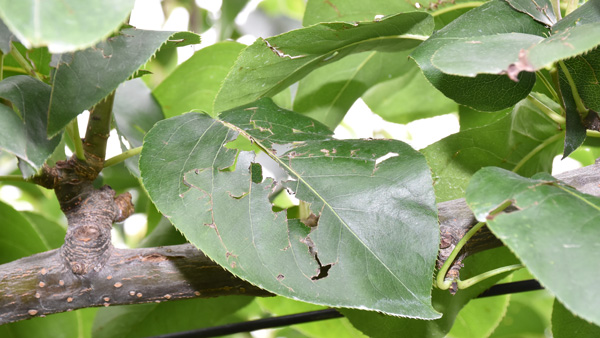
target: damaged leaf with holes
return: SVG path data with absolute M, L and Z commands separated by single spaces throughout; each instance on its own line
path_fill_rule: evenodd
M 140 162 L 143 183 L 155 204 L 193 244 L 234 274 L 274 293 L 295 299 L 331 306 L 374 310 L 393 315 L 432 320 L 441 316 L 431 306 L 431 282 L 439 238 L 435 202 L 430 173 L 423 156 L 402 142 L 391 140 L 334 140 L 327 128 L 314 120 L 277 107 L 267 98 L 223 113 L 217 121 L 204 114 L 190 113 L 159 122 L 146 136 Z M 255 161 L 255 153 L 236 149 L 226 145 L 239 137 L 247 138 L 265 152 L 290 176 L 279 183 L 266 176 Z M 274 212 L 269 197 L 283 187 L 309 207 L 310 215 L 300 218 L 288 217 L 286 211 Z

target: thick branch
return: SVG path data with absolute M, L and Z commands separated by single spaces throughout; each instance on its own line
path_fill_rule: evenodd
M 204 298 L 235 294 L 261 296 L 267 296 L 271 294 L 235 277 L 211 260 L 190 244 L 176 246 L 142 249 L 113 249 L 109 258 L 100 271 L 93 271 L 84 275 L 74 273 L 64 265 L 59 249 L 34 255 L 0 266 L 0 325 L 33 317 L 68 311 L 88 307 L 154 302 L 196 297 Z

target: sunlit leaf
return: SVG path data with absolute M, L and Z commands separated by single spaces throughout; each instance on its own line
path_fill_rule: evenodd
M 439 317 L 430 304 L 431 279 L 438 248 L 439 234 L 430 174 L 424 158 L 406 144 L 391 140 L 334 140 L 326 127 L 313 120 L 275 106 L 268 100 L 261 101 L 223 113 L 219 122 L 206 115 L 190 113 L 157 123 L 145 138 L 140 164 L 144 186 L 157 206 L 192 243 L 232 273 L 274 293 L 323 305 L 372 309 L 396 315 L 431 319 Z M 287 219 L 285 211 L 274 213 L 268 198 L 275 184 L 269 177 L 257 184 L 249 169 L 254 161 L 254 152 L 239 152 L 224 146 L 239 135 L 250 139 L 270 155 L 292 178 L 282 183 L 300 199 L 310 204 L 310 209 L 319 219 L 309 227 L 299 219 Z M 275 152 L 276 144 L 288 146 Z
M 163 108 L 166 117 L 173 117 L 193 110 L 202 111 L 214 116 L 213 107 L 214 101 L 221 84 L 227 75 L 241 51 L 245 46 L 239 43 L 227 41 L 218 43 L 200 50 L 189 59 L 180 65 L 152 92 Z
M 13 1 L 9 0 L 1 0 L 0 5 L 0 16 L 6 25 L 18 36 L 19 40 L 29 47 L 48 46 L 53 53 L 60 53 L 89 47 L 117 30 L 133 8 L 134 0 L 89 0 L 85 1 L 73 0 L 46 0 L 42 1 L 30 0 Z
M 260 38 L 240 54 L 231 71 L 227 76 L 216 98 L 214 111 L 218 112 L 251 102 L 263 97 L 270 97 L 299 80 L 315 69 L 331 63 L 351 54 L 367 51 L 400 51 L 414 48 L 429 36 L 433 30 L 433 18 L 425 13 L 413 12 L 399 14 L 374 22 L 348 23 L 323 23 L 289 32 L 266 39 Z
M 131 29 L 125 29 L 117 36 L 106 41 L 101 42 L 92 48 L 76 52 L 61 55 L 57 64 L 53 82 L 53 88 L 49 115 L 48 134 L 53 136 L 75 117 L 86 109 L 90 108 L 116 89 L 118 85 L 126 80 L 148 61 L 159 48 L 169 41 L 179 46 L 191 43 L 198 43 L 199 37 L 193 33 L 185 32 L 179 33 L 164 31 L 150 31 Z
M 597 282 L 597 272 L 589 267 L 597 263 L 597 251 L 600 235 L 600 198 L 581 193 L 555 180 L 547 174 L 531 179 L 525 178 L 500 168 L 489 167 L 481 170 L 474 175 L 469 185 L 466 196 L 467 203 L 479 221 L 485 221 L 494 234 L 506 244 L 521 260 L 533 275 L 571 311 L 581 317 L 597 324 L 600 323 L 600 308 L 588 305 L 600 302 L 600 291 L 594 287 Z M 489 214 L 508 200 L 517 210 L 511 212 L 494 215 Z
M 506 0 L 512 7 L 521 12 L 525 13 L 530 16 L 537 21 L 546 25 L 551 26 L 555 24 L 557 20 L 553 10 L 552 4 L 550 0 Z
M 341 121 L 352 104 L 370 88 L 377 83 L 394 78 L 404 73 L 406 69 L 411 69 L 406 53 L 384 53 L 372 51 L 348 56 L 337 62 L 329 64 L 314 71 L 300 81 L 294 102 L 294 111 L 304 114 L 323 123 L 333 130 Z

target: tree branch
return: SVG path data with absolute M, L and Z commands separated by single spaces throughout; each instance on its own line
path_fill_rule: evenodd
M 66 243 L 62 248 L 24 258 L 0 266 L 0 324 L 86 307 L 153 302 L 196 297 L 209 297 L 238 294 L 270 297 L 270 293 L 237 278 L 212 261 L 190 244 L 166 247 L 139 249 L 116 249 L 109 245 L 103 245 L 104 251 L 86 247 L 82 248 L 94 252 L 102 264 L 86 263 L 81 270 L 72 262 L 81 262 L 86 256 L 69 261 L 65 256 L 70 237 L 68 233 Z M 456 244 L 476 222 L 463 198 L 438 204 L 440 228 L 442 234 L 438 264 L 442 264 Z M 556 176 L 561 180 L 583 192 L 600 197 L 600 163 Z M 484 226 L 462 250 L 449 273 L 458 276 L 464 258 L 475 253 L 502 245 Z M 109 187 L 98 190 L 109 209 L 114 208 L 110 214 L 118 218 L 120 207 L 110 207 L 114 194 Z M 91 211 L 81 207 L 88 202 L 81 202 L 76 208 L 85 214 Z M 75 239 L 74 247 L 81 246 L 77 241 L 77 231 L 69 230 Z M 85 221 L 75 222 L 81 226 L 89 223 Z M 110 221 L 105 214 L 103 224 Z M 74 219 L 69 218 L 70 228 Z M 61 170 L 53 168 L 46 170 L 53 171 Z M 88 238 L 79 236 L 79 240 Z

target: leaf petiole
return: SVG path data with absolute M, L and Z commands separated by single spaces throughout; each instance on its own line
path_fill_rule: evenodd
M 564 125 L 566 123 L 566 119 L 560 114 L 556 112 L 540 101 L 532 95 L 531 94 L 527 96 L 527 100 L 533 104 L 538 108 L 551 119 L 555 122 L 560 125 Z
M 470 278 L 463 281 L 458 279 L 457 283 L 458 289 L 465 289 L 473 285 L 491 277 L 504 273 L 514 271 L 525 267 L 523 264 L 513 264 L 515 265 L 506 266 L 491 270 Z
M 436 276 L 436 286 L 442 290 L 446 290 L 450 288 L 452 284 L 455 280 L 445 278 L 448 271 L 456 258 L 469 239 L 473 237 L 486 223 L 484 222 L 478 222 L 466 233 L 456 245 L 447 259 L 439 270 Z M 509 199 L 495 209 L 488 215 L 492 216 L 498 214 L 509 206 L 510 206 L 511 202 Z
M 0 175 L 0 181 L 4 181 L 21 182 L 27 182 L 28 180 L 19 175 Z
M 39 74 L 35 71 L 31 65 L 23 56 L 17 49 L 13 43 L 10 47 L 10 53 L 18 64 L 29 74 L 41 81 L 43 81 Z
M 141 153 L 142 149 L 142 146 L 131 149 L 130 149 L 120 154 L 115 156 L 108 159 L 104 162 L 104 166 L 105 168 L 119 163 L 125 161 L 125 160 Z

